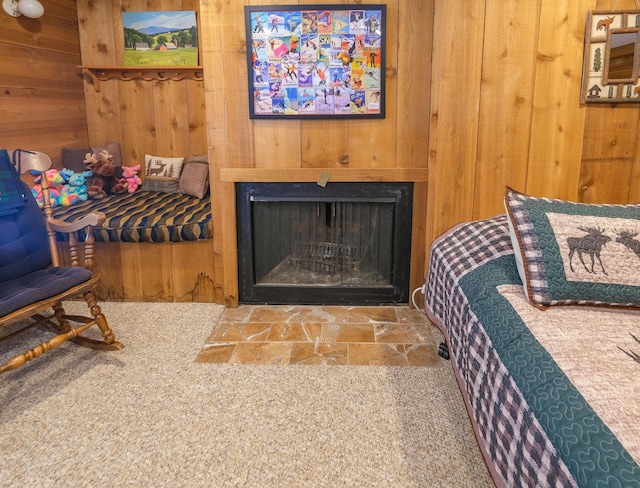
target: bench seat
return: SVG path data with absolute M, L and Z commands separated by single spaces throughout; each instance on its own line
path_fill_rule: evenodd
M 210 195 L 202 199 L 179 193 L 167 193 L 144 191 L 137 191 L 131 194 L 110 195 L 101 200 L 90 200 L 65 207 L 56 207 L 53 211 L 54 218 L 66 221 L 71 221 L 80 216 L 90 212 L 103 212 L 106 216 L 105 224 L 93 228 L 95 240 L 102 242 L 171 242 L 194 241 L 212 238 L 213 234 Z

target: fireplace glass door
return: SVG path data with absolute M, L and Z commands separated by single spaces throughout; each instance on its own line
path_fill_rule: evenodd
M 237 184 L 240 297 L 240 303 L 376 304 L 406 302 L 408 298 L 408 286 L 411 227 L 412 188 L 410 184 L 366 183 L 331 183 L 324 187 L 313 184 Z

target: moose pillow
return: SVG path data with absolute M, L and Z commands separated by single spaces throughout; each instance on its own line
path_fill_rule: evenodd
M 640 306 L 640 205 L 585 204 L 553 199 L 528 196 L 507 187 L 505 197 L 505 205 L 511 237 L 519 273 L 528 299 L 532 304 L 543 307 L 564 304 L 613 305 L 618 306 Z

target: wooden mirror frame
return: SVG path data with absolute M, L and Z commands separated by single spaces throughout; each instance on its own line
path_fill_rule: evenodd
M 591 11 L 587 13 L 585 32 L 584 54 L 582 83 L 580 103 L 636 103 L 640 102 L 639 64 L 640 60 L 640 9 L 630 11 Z M 612 34 L 636 33 L 632 72 L 630 78 L 609 78 Z

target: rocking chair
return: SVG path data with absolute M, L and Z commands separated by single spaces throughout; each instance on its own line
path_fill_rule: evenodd
M 104 221 L 104 214 L 87 214 L 72 224 L 53 219 L 49 183 L 45 171 L 51 167 L 51 159 L 44 153 L 19 150 L 14 151 L 12 163 L 6 150 L 0 150 L 0 328 L 24 321 L 24 326 L 0 339 L 2 341 L 36 325 L 44 325 L 56 334 L 53 338 L 9 360 L 0 367 L 0 374 L 16 368 L 69 341 L 95 349 L 117 350 L 123 347 L 115 338 L 98 304 L 93 290 L 99 282 L 99 276 L 93 273 L 94 243 L 92 228 Z M 81 296 L 86 301 L 91 317 L 71 316 L 65 313 L 62 302 Z M 40 174 L 43 200 L 41 211 L 30 189 L 20 178 L 19 173 Z M 64 266 L 59 253 L 56 232 L 68 235 L 68 257 Z M 94 325 L 100 329 L 103 340 L 90 339 L 79 335 Z M 51 308 L 53 313 L 42 314 Z

